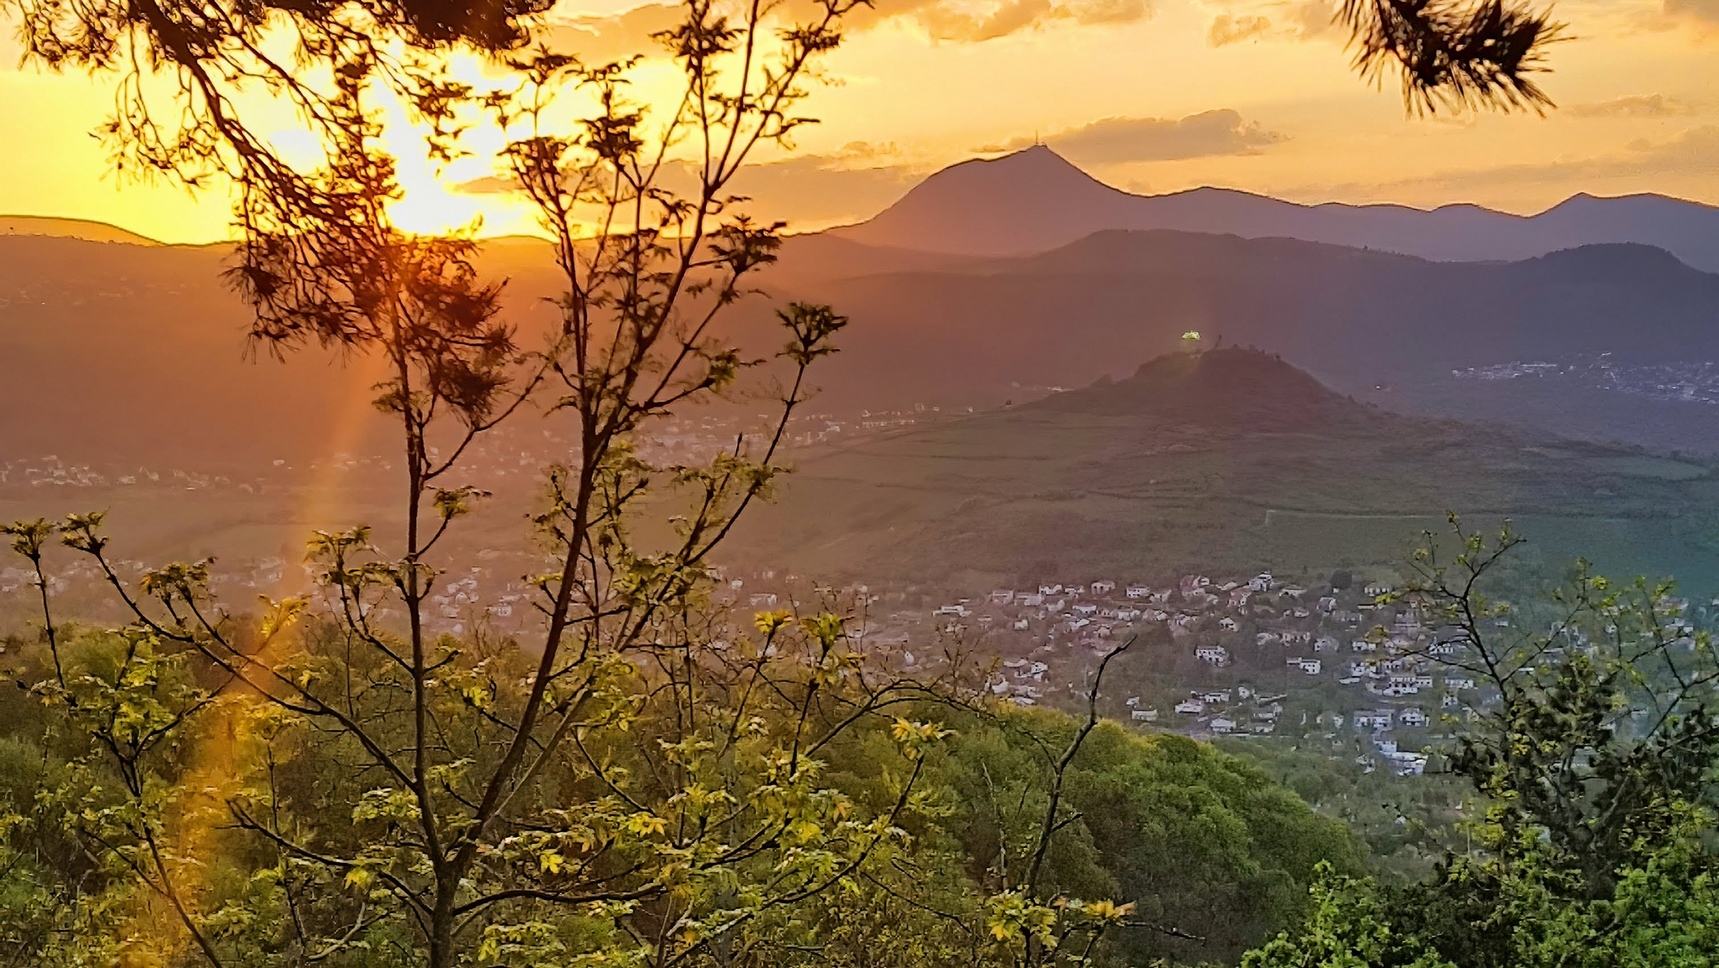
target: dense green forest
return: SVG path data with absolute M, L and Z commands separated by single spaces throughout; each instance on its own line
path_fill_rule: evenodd
M 0 943 L 14 964 L 418 965 L 445 911 L 451 965 L 1145 965 L 1454 966 L 1711 964 L 1719 945 L 1713 826 L 1719 738 L 1710 704 L 1718 674 L 1705 633 L 1685 630 L 1670 589 L 1581 575 L 1544 601 L 1511 608 L 1485 596 L 1517 537 L 1457 534 L 1460 552 L 1447 565 L 1429 544 L 1403 593 L 1466 631 L 1467 651 L 1451 662 L 1493 676 L 1496 707 L 1463 732 L 1415 803 L 1376 803 L 1387 789 L 1348 766 L 1287 749 L 1213 746 L 1168 733 L 1143 735 L 1097 717 L 990 703 L 954 654 L 932 674 L 906 675 L 850 637 L 841 615 L 761 612 L 743 629 L 693 607 L 629 651 L 579 663 L 554 701 L 561 714 L 487 831 L 473 823 L 530 694 L 532 657 L 515 642 L 445 636 L 432 644 L 427 679 L 389 658 L 401 635 L 287 610 L 193 627 L 177 618 L 209 607 L 202 566 L 171 565 L 139 581 L 138 622 L 111 630 L 55 621 L 49 594 L 37 633 L 6 640 L 0 701 Z M 97 517 L 9 525 L 14 548 L 46 578 L 65 555 L 106 555 Z M 1517 633 L 1506 620 L 1550 611 L 1562 617 L 1545 632 Z M 451 885 L 442 872 L 465 843 L 473 860 Z M 331 536 L 316 551 L 342 554 Z

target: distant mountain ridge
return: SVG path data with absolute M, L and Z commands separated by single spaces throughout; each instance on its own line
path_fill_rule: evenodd
M 43 216 L 0 215 L 0 235 L 29 236 L 78 239 L 83 241 L 106 242 L 153 246 L 162 245 L 158 241 L 105 222 L 84 219 Z
M 1719 553 L 1711 544 L 1710 506 L 1719 494 L 1719 471 L 1707 464 L 1531 431 L 1398 414 L 1354 401 L 1271 353 L 1235 347 L 1158 355 L 1126 377 L 1052 395 L 1034 403 L 942 417 L 904 429 L 837 442 L 801 456 L 778 500 L 757 510 L 736 534 L 741 559 L 862 582 L 888 577 L 950 589 L 1006 586 L 1048 573 L 1173 575 L 1192 569 L 1237 573 L 1260 569 L 1313 572 L 1399 563 L 1416 533 L 1441 526 L 1452 510 L 1475 522 L 1515 518 L 1559 570 L 1576 554 L 1588 554 L 1613 573 L 1676 574 L 1703 588 L 1719 581 Z
M 1000 158 L 967 160 L 933 174 L 872 219 L 828 233 L 870 245 L 972 255 L 1021 255 L 1051 250 L 1099 231 L 1165 229 L 1258 238 L 1281 237 L 1412 255 L 1437 261 L 1517 261 L 1583 245 L 1632 242 L 1663 248 L 1697 269 L 1719 272 L 1719 208 L 1649 193 L 1609 198 L 1578 194 L 1535 216 L 1519 216 L 1469 204 L 1450 204 L 1429 211 L 1396 204 L 1301 204 L 1232 189 L 1206 187 L 1162 195 L 1138 195 L 1105 185 L 1041 144 Z

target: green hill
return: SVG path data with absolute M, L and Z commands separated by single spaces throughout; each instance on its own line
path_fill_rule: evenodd
M 817 576 L 904 580 L 969 589 L 1057 574 L 1167 575 L 1193 569 L 1231 572 L 1270 567 L 1288 572 L 1398 563 L 1421 528 L 1441 527 L 1447 509 L 1481 520 L 1512 516 L 1554 559 L 1586 554 L 1613 571 L 1673 573 L 1702 588 L 1719 578 L 1708 510 L 1719 496 L 1719 481 L 1709 466 L 1609 445 L 1530 437 L 1491 426 L 1402 417 L 1339 396 L 1288 363 L 1260 351 L 1236 348 L 1154 359 L 1125 381 L 1105 381 L 1027 405 L 945 420 L 803 456 L 778 503 L 746 522 L 742 553 Z

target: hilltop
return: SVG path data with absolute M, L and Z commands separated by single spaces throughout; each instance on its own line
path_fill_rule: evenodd
M 1159 195 L 1137 195 L 1103 184 L 1042 144 L 1000 158 L 968 160 L 934 173 L 883 212 L 862 223 L 832 230 L 832 234 L 871 245 L 984 255 L 1028 254 L 1053 249 L 1100 231 L 1165 229 L 1258 238 L 1281 237 L 1407 254 L 1440 261 L 1516 261 L 1588 244 L 1632 242 L 1664 248 L 1696 268 L 1719 271 L 1719 208 L 1651 193 L 1607 198 L 1580 193 L 1537 215 L 1521 216 L 1469 204 L 1451 204 L 1428 210 L 1393 204 L 1302 204 L 1233 189 L 1206 187 Z
M 735 553 L 808 574 L 973 589 L 1065 570 L 1168 575 L 1195 568 L 1235 573 L 1274 568 L 1287 573 L 1398 562 L 1420 530 L 1441 527 L 1447 510 L 1479 520 L 1515 517 L 1554 562 L 1585 553 L 1617 573 L 1677 573 L 1699 588 L 1719 579 L 1708 509 L 1719 499 L 1719 479 L 1707 464 L 1474 424 L 1402 416 L 1349 400 L 1279 358 L 1256 350 L 1232 348 L 1155 358 L 1122 381 L 1103 381 L 1035 403 L 945 419 L 803 455 L 778 502 L 744 523 Z
M 1338 394 L 1275 355 L 1251 348 L 1229 347 L 1205 351 L 1167 354 L 1142 364 L 1130 377 L 1119 381 L 1103 379 L 1081 390 L 1056 394 L 1030 405 L 1033 409 L 1059 413 L 1130 417 L 1162 424 L 1184 424 L 1223 432 L 1246 428 L 1278 430 L 1332 426 L 1367 418 L 1373 410 Z
M 158 241 L 104 222 L 82 219 L 39 216 L 0 215 L 0 235 L 28 236 L 79 239 L 85 241 L 154 246 L 162 245 Z
M 1711 323 L 1719 298 L 1719 276 L 1695 270 L 1663 250 L 1637 244 L 1599 244 L 1510 263 L 1443 262 L 1323 243 L 1158 230 L 1099 232 L 1052 251 L 1024 257 L 953 257 L 936 253 L 915 264 L 905 250 L 887 250 L 891 259 L 858 260 L 856 241 L 816 254 L 788 244 L 783 264 L 766 279 L 779 297 L 831 302 L 854 320 L 834 358 L 816 375 L 828 406 L 912 405 L 989 408 L 1128 373 L 1123 365 L 1175 350 L 1186 330 L 1200 330 L 1209 341 L 1259 346 L 1308 371 L 1337 392 L 1398 411 L 1517 423 L 1565 436 L 1615 439 L 1699 452 L 1719 452 L 1719 426 L 1710 406 L 1679 391 L 1661 391 L 1658 370 L 1719 358 L 1719 328 Z M 1602 356 L 1630 372 L 1529 381 L 1456 379 L 1452 372 L 1524 361 L 1569 361 Z M 834 256 L 814 265 L 813 254 Z

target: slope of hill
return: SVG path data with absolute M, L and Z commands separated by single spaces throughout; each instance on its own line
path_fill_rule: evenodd
M 0 215 L 0 235 L 11 235 L 68 238 L 99 242 L 113 242 L 137 245 L 161 245 L 157 241 L 107 223 L 92 220 L 39 216 Z
M 1661 247 L 1698 269 L 1719 270 L 1719 208 L 1652 194 L 1605 198 L 1579 194 L 1540 214 L 1524 217 L 1460 203 L 1426 211 L 1401 205 L 1299 204 L 1231 189 L 1207 188 L 1143 197 L 1104 185 L 1042 145 L 1000 158 L 962 162 L 931 175 L 893 206 L 866 222 L 832 231 L 835 235 L 872 245 L 969 254 L 1004 255 L 1045 251 L 1106 229 L 1159 229 L 1240 235 L 1249 238 L 1282 237 L 1408 254 L 1441 261 L 1521 260 L 1572 247 L 1604 242 L 1632 242 Z
M 1617 387 L 1493 383 L 1477 396 L 1475 382 L 1454 380 L 1452 370 L 1603 354 L 1641 368 L 1719 359 L 1719 277 L 1686 267 L 1661 250 L 1635 245 L 1595 246 L 1508 264 L 1433 262 L 1407 256 L 1284 239 L 1254 239 L 1164 231 L 1112 231 L 1031 257 L 971 259 L 966 264 L 913 267 L 847 276 L 827 266 L 806 277 L 786 262 L 773 281 L 780 296 L 828 301 L 854 319 L 841 341 L 843 351 L 817 375 L 829 405 L 881 407 L 894 401 L 946 407 L 990 407 L 1124 373 L 1117 361 L 1146 359 L 1175 349 L 1184 330 L 1275 351 L 1345 393 L 1396 408 L 1485 419 L 1525 420 L 1565 436 L 1594 436 L 1697 451 L 1719 451 L 1719 423 L 1709 404 L 1619 392 Z
M 831 303 L 853 319 L 834 355 L 813 372 L 823 411 L 993 407 L 1128 373 L 1121 364 L 1173 351 L 1187 329 L 1276 352 L 1347 395 L 1417 412 L 1533 422 L 1566 436 L 1618 438 L 1694 451 L 1719 451 L 1719 427 L 1712 405 L 1543 380 L 1478 382 L 1453 379 L 1453 370 L 1592 353 L 1646 368 L 1719 358 L 1719 279 L 1640 245 L 1591 247 L 1514 264 L 1446 263 L 1284 239 L 1259 240 L 1167 232 L 1103 232 L 1058 250 L 1026 258 L 952 256 L 872 247 L 826 235 L 794 238 L 762 281 L 770 295 L 738 306 L 724 335 L 752 354 L 768 355 L 782 344 L 771 309 L 792 298 Z M 101 244 L 61 238 L 0 236 L 0 411 L 18 416 L 0 423 L 0 457 L 58 453 L 69 459 L 211 454 L 250 462 L 365 449 L 364 434 L 389 432 L 366 406 L 373 377 L 358 361 L 314 350 L 294 354 L 287 365 L 246 352 L 247 310 L 221 281 L 221 249 Z M 541 299 L 556 292 L 542 243 L 510 240 L 485 249 L 484 270 L 508 279 L 509 318 L 527 333 L 553 311 Z
M 1677 573 L 1698 590 L 1719 581 L 1711 506 L 1719 494 L 1719 477 L 1707 464 L 1636 454 L 1627 449 L 1509 433 L 1494 427 L 1401 417 L 1345 399 L 1282 360 L 1255 350 L 1233 348 L 1151 361 L 1129 378 L 1059 394 L 1037 403 L 949 419 L 802 457 L 779 502 L 746 521 L 737 554 L 817 576 L 917 582 L 945 589 L 981 589 L 1059 573 L 1175 574 L 1188 569 L 1307 571 L 1399 561 L 1419 530 L 1442 527 L 1448 509 L 1481 521 L 1513 516 L 1553 561 L 1585 554 L 1617 572 Z
M 1055 394 L 1027 406 L 1033 410 L 1065 414 L 1142 419 L 1161 425 L 1199 426 L 1218 431 L 1286 431 L 1310 428 L 1326 430 L 1366 420 L 1372 413 L 1367 407 L 1331 391 L 1308 374 L 1283 362 L 1281 358 L 1250 349 L 1231 347 L 1208 351 L 1167 354 L 1142 364 L 1129 378 L 1115 382 L 1106 377 L 1081 390 Z

